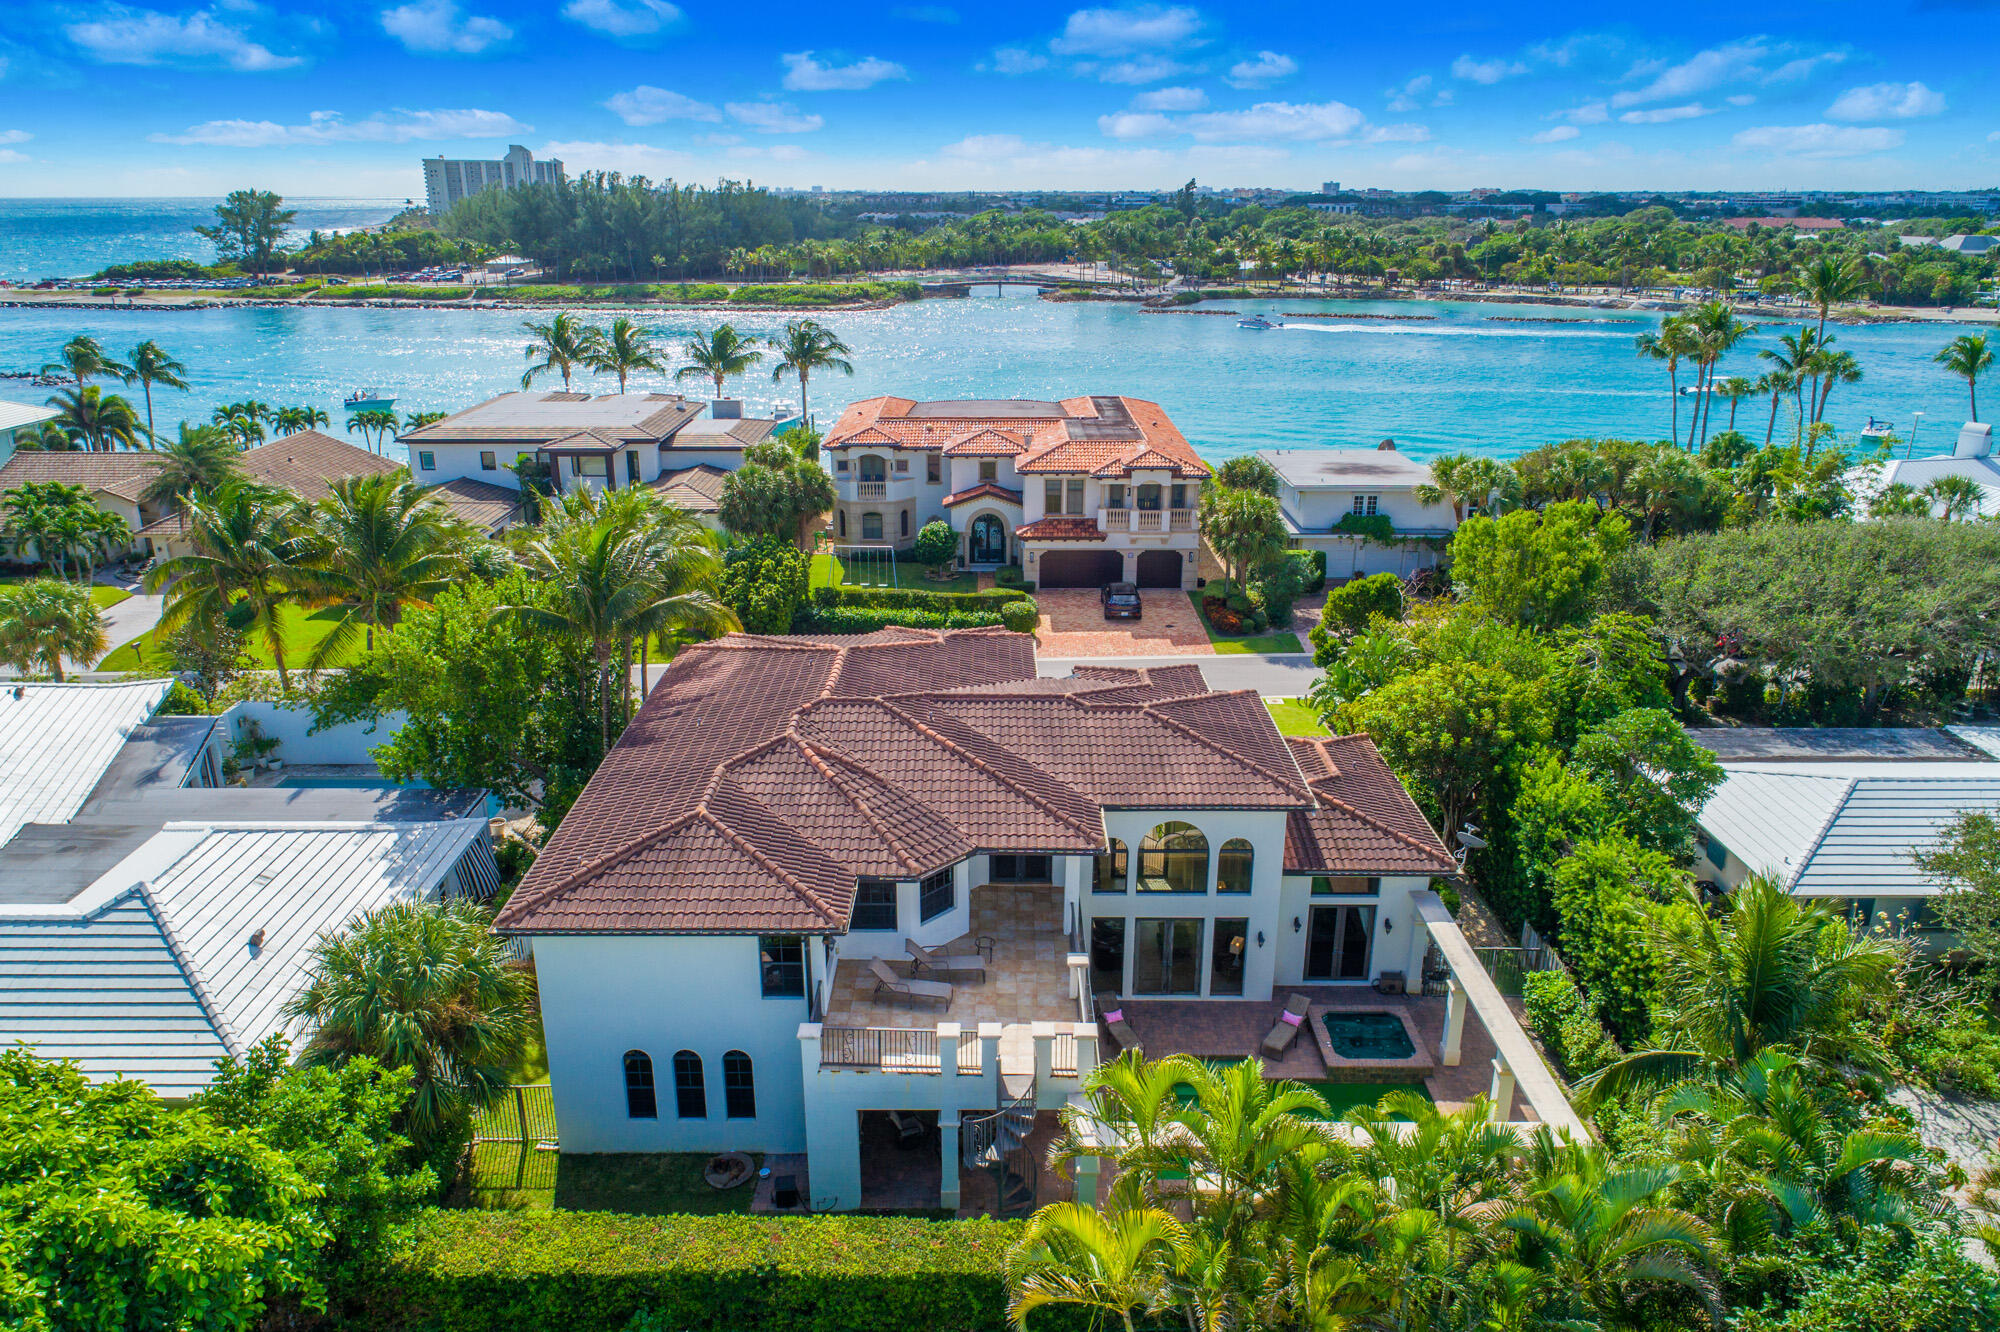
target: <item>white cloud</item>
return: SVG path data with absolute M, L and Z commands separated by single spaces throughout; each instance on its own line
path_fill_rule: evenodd
M 812 155 L 800 145 L 786 144 L 771 145 L 765 152 L 765 156 L 776 162 L 793 163 L 805 160 Z
M 655 35 L 679 22 L 682 17 L 681 9 L 666 0 L 570 0 L 561 10 L 564 17 L 611 37 L 625 39 Z
M 1697 102 L 1670 107 L 1628 111 L 1620 115 L 1620 122 L 1630 124 L 1660 124 L 1702 117 L 1715 113 L 1715 109 Z
M 1822 65 L 1831 66 L 1843 63 L 1847 57 L 1844 52 L 1830 51 L 1790 60 L 1766 77 L 1765 83 L 1777 83 L 1807 78 Z
M 655 179 L 670 177 L 685 177 L 709 165 L 705 160 L 686 153 L 651 145 L 596 141 L 552 142 L 537 150 L 539 155 L 563 159 L 573 170 L 594 170 L 617 171 L 628 177 L 645 176 Z
M 1725 99 L 1729 105 L 1736 107 L 1746 107 L 1755 103 L 1757 99 L 1754 94 L 1732 94 Z
M 1390 125 L 1370 126 L 1362 137 L 1364 142 L 1374 144 L 1424 142 L 1430 139 L 1430 132 L 1427 127 L 1419 124 L 1399 123 Z
M 1940 114 L 1946 109 L 1945 96 L 1920 82 L 1914 81 L 1907 83 L 1887 82 L 1853 88 L 1839 96 L 1826 113 L 1833 119 L 1854 121 L 1915 118 Z
M 1766 84 L 1792 81 L 1806 77 L 1822 65 L 1831 66 L 1846 60 L 1844 51 L 1797 52 L 1797 46 L 1775 45 L 1762 36 L 1729 42 L 1704 50 L 1677 64 L 1642 60 L 1628 71 L 1627 79 L 1647 79 L 1643 86 L 1617 93 L 1611 100 L 1613 107 L 1624 107 L 1648 102 L 1685 99 L 1725 84 L 1755 80 Z M 1774 59 L 1785 60 L 1773 70 L 1767 66 Z
M 1100 133 L 1115 139 L 1128 140 L 1171 137 L 1179 132 L 1174 122 L 1166 115 L 1150 112 L 1121 112 L 1098 117 Z
M 1146 54 L 1101 65 L 1090 63 L 1077 66 L 1078 73 L 1095 73 L 1102 82 L 1124 85 L 1136 85 L 1155 82 L 1189 72 L 1189 67 L 1168 57 L 1158 55 Z
M 1588 125 L 1605 123 L 1609 118 L 1609 111 L 1606 103 L 1600 101 L 1587 103 L 1557 113 L 1553 118 L 1575 125 Z
M 1131 104 L 1133 110 L 1144 111 L 1175 112 L 1199 110 L 1206 106 L 1209 100 L 1207 94 L 1199 88 L 1182 86 L 1158 89 L 1136 95 Z
M 1767 126 L 1742 131 L 1733 136 L 1732 144 L 1735 148 L 1816 158 L 1849 157 L 1890 150 L 1901 146 L 1905 137 L 1901 130 L 1877 127 L 1839 126 L 1827 123 L 1794 126 Z
M 888 80 L 907 79 L 907 71 L 899 64 L 871 56 L 845 66 L 824 64 L 814 59 L 814 53 L 810 50 L 780 55 L 787 71 L 781 84 L 786 90 L 802 91 L 862 90 Z
M 1317 141 L 1348 138 L 1365 124 L 1365 116 L 1357 108 L 1335 101 L 1318 104 L 1260 103 L 1241 111 L 1201 113 L 1187 117 L 1183 124 L 1197 139 L 1205 142 L 1278 140 Z
M 638 126 L 657 124 L 670 119 L 683 119 L 713 122 L 722 120 L 721 112 L 712 105 L 701 102 L 679 93 L 649 85 L 641 85 L 628 92 L 621 92 L 608 99 L 604 105 L 618 115 L 627 125 Z
M 1565 68 L 1584 61 L 1613 55 L 1623 48 L 1623 40 L 1608 34 L 1578 33 L 1558 41 L 1544 42 L 1529 48 L 1526 53 L 1534 62 Z
M 455 0 L 412 0 L 412 3 L 381 11 L 382 28 L 412 51 L 464 55 L 475 55 L 512 38 L 513 29 L 494 17 L 464 14 Z
M 1577 138 L 1581 131 L 1573 124 L 1561 124 L 1536 133 L 1527 137 L 1526 142 L 1534 144 L 1552 144 Z
M 1002 75 L 1022 75 L 1046 68 L 1050 63 L 1048 57 L 1019 47 L 1005 47 L 994 50 L 991 70 Z
M 1399 88 L 1388 91 L 1387 109 L 1393 113 L 1403 113 L 1417 109 L 1420 104 L 1419 99 L 1430 90 L 1433 82 L 1432 75 L 1420 74 L 1412 78 Z
M 725 105 L 727 113 L 740 123 L 758 133 L 773 134 L 801 133 L 815 131 L 823 127 L 824 119 L 816 114 L 805 114 L 789 103 L 772 102 L 739 103 L 733 102 Z
M 1087 9 L 1070 14 L 1062 34 L 1050 42 L 1050 49 L 1059 55 L 1102 56 L 1124 56 L 1146 51 L 1176 49 L 1190 44 L 1198 37 L 1202 24 L 1198 11 L 1191 7 L 1143 5 L 1125 9 Z
M 941 151 L 949 157 L 974 159 L 1012 156 L 1025 150 L 1027 142 L 1018 135 L 1004 134 L 972 136 L 945 146 Z
M 148 140 L 163 144 L 250 148 L 359 142 L 392 143 L 470 139 L 496 139 L 522 136 L 533 128 L 504 113 L 468 108 L 377 113 L 362 121 L 348 121 L 335 111 L 310 112 L 307 123 L 288 125 L 266 120 L 226 119 L 200 123 L 178 134 L 152 134 Z
M 1255 59 L 1238 62 L 1229 69 L 1226 81 L 1236 88 L 1256 88 L 1286 78 L 1298 71 L 1298 63 L 1291 56 L 1264 49 L 1258 53 Z
M 29 132 L 21 130 L 0 131 L 0 145 L 7 145 L 28 142 L 33 136 Z
M 201 10 L 182 17 L 110 3 L 99 10 L 95 18 L 66 25 L 62 31 L 74 44 L 99 61 L 114 64 L 150 65 L 177 60 L 203 64 L 212 58 L 239 72 L 258 72 L 288 68 L 305 63 L 301 57 L 279 55 L 248 37 L 242 29 L 218 18 L 215 10 Z
M 1455 78 L 1489 86 L 1509 77 L 1526 73 L 1528 68 L 1525 63 L 1501 57 L 1481 61 L 1468 54 L 1462 54 L 1452 63 L 1451 72 Z
M 0 148 L 0 164 L 14 164 L 25 163 L 31 160 L 28 155 L 11 148 Z

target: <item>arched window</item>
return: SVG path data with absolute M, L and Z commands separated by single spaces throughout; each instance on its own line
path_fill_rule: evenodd
M 907 509 L 900 511 L 900 535 L 903 537 L 909 537 L 910 519 L 909 511 Z
M 689 1050 L 683 1050 L 674 1055 L 673 1064 L 678 1117 L 685 1119 L 703 1119 L 707 1117 L 703 1066 L 700 1056 Z
M 1217 892 L 1246 894 L 1252 891 L 1252 877 L 1254 854 L 1251 842 L 1236 837 L 1225 842 L 1219 850 L 1217 864 Z
M 1158 825 L 1142 840 L 1140 850 L 1139 890 L 1149 892 L 1205 893 L 1207 889 L 1208 845 L 1205 834 L 1187 822 L 1173 821 Z
M 863 455 L 859 460 L 859 479 L 865 482 L 882 482 L 886 480 L 886 462 L 882 457 L 873 455 Z
M 743 1051 L 731 1050 L 722 1057 L 725 1085 L 725 1106 L 727 1118 L 751 1119 L 756 1117 L 753 1070 L 751 1058 Z
M 1125 893 L 1128 868 L 1128 853 L 1126 844 L 1114 838 L 1109 841 L 1109 852 L 1096 856 L 1094 891 L 1102 894 Z
M 839 510 L 837 514 L 838 533 L 840 537 L 845 538 L 847 534 L 847 515 L 845 510 Z
M 862 539 L 866 541 L 880 541 L 883 537 L 884 528 L 882 515 L 877 512 L 867 512 L 862 515 Z
M 624 1053 L 623 1062 L 628 1112 L 628 1117 L 636 1119 L 657 1119 L 657 1109 L 653 1065 L 649 1055 L 644 1051 L 632 1050 Z

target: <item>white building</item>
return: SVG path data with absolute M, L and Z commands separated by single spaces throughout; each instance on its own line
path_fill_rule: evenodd
M 798 1157 L 816 1210 L 863 1205 L 864 1163 L 890 1114 L 935 1128 L 937 1205 L 959 1206 L 959 1174 L 1009 1113 L 1031 1120 L 1067 1103 L 1126 1019 L 1167 1034 L 1188 1005 L 1250 1024 L 1244 1055 L 1266 1034 L 1278 990 L 1353 996 L 1365 1007 L 1428 1002 L 1443 1016 L 1437 1063 L 1458 1064 L 1468 993 L 1511 1070 L 1540 1067 L 1429 887 L 1457 865 L 1365 737 L 1284 740 L 1255 694 L 1209 692 L 1197 668 L 1088 669 L 1066 679 L 1037 679 L 1033 639 L 996 630 L 888 630 L 847 639 L 732 636 L 682 650 L 498 916 L 497 930 L 533 941 L 557 1122 L 564 1152 L 748 1151 Z M 1434 971 L 1443 1002 L 1381 998 L 1419 989 Z M 1193 1038 L 1175 1048 L 1220 1058 L 1231 1051 Z M 957 959 L 914 967 L 921 949 Z M 1494 1084 L 1511 1101 L 1514 1072 Z
M 423 163 L 428 210 L 435 216 L 441 215 L 460 200 L 490 188 L 512 189 L 531 184 L 562 184 L 565 170 L 560 159 L 537 162 L 527 148 L 511 144 L 505 156 L 497 160 L 426 158 Z
M 1944 476 L 1962 476 L 1981 487 L 1978 516 L 1989 518 L 2000 516 L 2000 465 L 1996 465 L 1992 452 L 1992 424 L 1983 422 L 1968 422 L 1962 427 L 1952 454 L 1914 459 L 1896 459 L 1859 465 L 1846 474 L 1847 483 L 1857 496 L 1859 515 L 1866 516 L 1870 501 L 1891 485 L 1902 484 L 1919 491 Z
M 977 570 L 1018 563 L 1026 580 L 1045 588 L 1092 587 L 1123 579 L 1145 587 L 1194 587 L 1200 542 L 1197 518 L 1201 482 L 1211 473 L 1157 403 L 1121 396 L 1090 396 L 1054 402 L 1018 399 L 926 402 L 882 396 L 849 405 L 822 444 L 836 482 L 835 541 L 908 547 L 926 522 L 942 518 L 959 534 L 961 563 Z
M 1911 931 L 1932 950 L 1950 946 L 1953 937 L 1938 927 L 1928 905 L 1940 888 L 1917 869 L 1911 855 L 1934 845 L 1946 826 L 1963 811 L 2000 811 L 2000 766 L 1989 753 L 1947 731 L 1869 728 L 1803 728 L 1799 729 L 1690 729 L 1689 736 L 1712 750 L 1727 777 L 1698 814 L 1699 844 L 1695 873 L 1721 890 L 1733 889 L 1753 874 L 1770 875 L 1797 897 L 1829 900 L 1843 907 L 1857 923 Z
M 4 462 L 17 446 L 17 434 L 38 430 L 43 424 L 56 418 L 59 414 L 56 409 L 44 406 L 33 406 L 0 399 L 0 464 Z
M 1329 583 L 1385 572 L 1403 575 L 1435 565 L 1458 524 L 1451 504 L 1423 504 L 1414 492 L 1431 479 L 1428 467 L 1404 455 L 1387 442 L 1375 449 L 1262 450 L 1259 455 L 1277 471 L 1280 483 L 1279 500 L 1294 547 L 1326 550 Z M 1368 530 L 1385 517 L 1394 531 L 1387 541 Z

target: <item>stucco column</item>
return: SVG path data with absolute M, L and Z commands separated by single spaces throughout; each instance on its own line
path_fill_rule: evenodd
M 1493 1074 L 1489 1094 L 1492 1104 L 1488 1117 L 1494 1122 L 1506 1122 L 1512 1119 L 1512 1109 L 1515 1092 L 1515 1077 L 1504 1057 L 1496 1055 L 1492 1061 Z
M 1031 1024 L 1031 1034 L 1034 1046 L 1034 1058 L 1035 1080 L 1038 1093 L 1049 1084 L 1052 1074 L 1053 1044 L 1057 1026 L 1054 1022 L 1038 1021 Z
M 1100 1157 L 1092 1156 L 1082 1156 L 1075 1159 L 1073 1166 L 1073 1193 L 1075 1201 L 1094 1207 L 1098 1202 Z
M 961 1038 L 961 1025 L 954 1022 L 939 1022 L 936 1027 L 940 1064 L 940 1073 L 943 1078 L 951 1080 L 958 1078 L 958 1050 Z M 957 1093 L 950 1089 L 948 1080 L 945 1098 L 948 1103 L 956 1098 Z
M 939 1115 L 941 1182 L 938 1207 L 942 1210 L 956 1210 L 960 1204 L 960 1138 L 960 1112 L 955 1109 L 944 1109 Z
M 1185 552 L 1183 557 L 1182 590 L 1191 591 L 1196 589 L 1201 543 L 1198 535 L 1196 545 Z
M 817 1210 L 851 1210 L 861 1205 L 859 1118 L 853 1110 L 820 1104 L 820 1024 L 806 1022 L 798 1027 L 803 1075 L 802 1099 L 812 1199 Z
M 1446 1066 L 1455 1067 L 1461 1063 L 1461 1049 L 1466 1010 L 1468 1002 L 1466 992 L 1457 977 L 1453 976 L 1449 983 L 1445 1024 L 1440 1050 L 1440 1062 Z
M 1123 581 L 1136 583 L 1139 551 L 1128 546 L 1120 551 L 1123 563 L 1121 577 Z
M 1085 1080 L 1100 1061 L 1098 1028 L 1093 1020 L 1073 1024 L 1077 1054 L 1077 1070 L 1079 1081 Z

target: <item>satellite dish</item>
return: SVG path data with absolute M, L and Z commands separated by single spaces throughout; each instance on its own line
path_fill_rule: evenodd
M 1487 840 L 1472 830 L 1472 825 L 1468 825 L 1457 834 L 1457 841 L 1463 846 L 1475 849 L 1485 849 L 1489 844 Z

